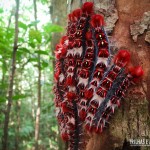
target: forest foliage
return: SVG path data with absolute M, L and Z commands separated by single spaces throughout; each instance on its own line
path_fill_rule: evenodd
M 38 87 L 38 57 L 40 54 L 40 65 L 41 77 L 40 81 L 41 87 L 41 107 L 40 126 L 39 139 L 38 143 L 40 148 L 48 150 L 58 149 L 58 141 L 59 137 L 57 123 L 55 116 L 55 113 L 53 99 L 53 64 L 54 58 L 53 53 L 53 49 L 51 49 L 51 44 L 52 36 L 54 32 L 62 32 L 63 28 L 55 24 L 52 24 L 51 18 L 51 14 L 49 12 L 49 7 L 51 3 L 45 0 L 37 0 L 37 16 L 38 20 L 34 20 L 34 9 L 32 0 L 27 0 L 26 2 L 20 1 L 18 29 L 19 33 L 18 38 L 16 58 L 16 70 L 14 79 L 12 105 L 10 113 L 8 133 L 8 149 L 14 150 L 23 150 L 32 149 L 34 145 L 35 141 L 34 137 L 35 129 L 35 120 L 37 107 Z M 7 6 L 8 1 L 0 2 L 0 115 L 0 150 L 1 147 L 6 109 L 8 101 L 8 92 L 9 80 L 12 58 L 13 47 L 15 30 L 15 0 L 11 0 L 9 8 L 3 7 L 5 2 Z M 38 26 L 38 30 L 35 29 L 35 26 Z M 44 21 L 42 17 L 46 16 Z

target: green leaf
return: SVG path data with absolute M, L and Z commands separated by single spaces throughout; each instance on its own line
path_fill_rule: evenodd
M 20 132 L 21 136 L 26 137 L 28 137 L 34 130 L 35 129 L 31 126 L 29 125 L 25 125 L 21 128 Z
M 52 40 L 52 36 L 50 35 L 46 38 L 45 39 L 45 44 L 47 44 Z
M 52 126 L 51 129 L 52 131 L 57 132 L 58 130 L 58 126 Z
M 6 101 L 6 98 L 2 97 L 0 97 L 0 103 L 2 103 Z
M 0 13 L 3 13 L 3 9 L 1 7 L 0 9 Z
M 37 25 L 40 21 L 41 20 L 35 20 L 37 21 L 33 21 L 29 24 L 28 25 L 29 27 Z
M 51 55 L 50 57 L 49 55 L 50 60 L 54 60 L 55 58 L 55 57 Z
M 4 43 L 0 43 L 0 49 L 1 53 L 3 51 L 7 52 L 5 51 L 11 51 L 10 47 L 7 47 L 9 46 Z
M 34 29 L 30 29 L 29 34 L 29 40 L 31 43 L 36 41 L 35 40 L 39 43 L 41 43 L 42 39 L 42 36 L 40 31 Z
M 35 48 L 36 44 L 35 46 L 35 43 L 31 42 L 28 43 L 30 47 L 31 46 L 33 48 Z
M 23 37 L 18 37 L 18 42 L 20 43 L 24 43 L 25 41 Z
M 17 95 L 13 96 L 13 100 L 16 100 L 23 99 L 29 96 L 30 95 L 19 94 L 21 95 Z
M 62 32 L 63 31 L 63 27 L 59 26 L 60 25 L 52 24 L 48 23 L 48 24 L 44 26 L 45 33 L 46 32 L 50 32 L 48 33 L 57 32 Z
M 38 58 L 31 58 L 30 57 L 29 62 L 38 62 Z
M 41 3 L 44 4 L 48 3 L 48 0 L 41 0 Z
M 29 27 L 24 23 L 19 21 L 19 24 L 18 22 L 19 27 L 25 30 Z
M 6 62 L 4 61 L 3 60 L 2 70 L 4 74 L 7 72 L 8 66 Z
M 46 66 L 47 68 L 49 64 L 47 62 L 43 61 L 41 63 L 42 69 L 46 68 Z
M 10 28 L 8 29 L 7 30 L 7 35 L 6 33 L 7 40 L 11 41 L 9 40 L 14 38 L 14 34 L 15 30 L 14 28 Z
M 23 47 L 21 47 L 17 50 L 25 53 L 30 53 L 30 52 L 27 48 Z
M 36 50 L 38 51 L 35 51 L 35 53 L 43 55 L 49 55 L 48 52 L 40 50 Z

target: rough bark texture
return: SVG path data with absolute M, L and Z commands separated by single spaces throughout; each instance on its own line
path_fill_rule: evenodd
M 12 60 L 10 73 L 9 78 L 8 94 L 8 102 L 6 108 L 7 106 L 5 114 L 4 127 L 3 131 L 2 144 L 2 148 L 3 150 L 7 150 L 8 148 L 8 130 L 9 122 L 10 114 L 12 103 L 13 91 L 14 79 L 16 67 L 16 55 L 18 47 L 18 26 L 19 10 L 19 2 L 21 1 L 17 0 L 16 1 L 16 5 L 15 20 L 15 31 L 14 42 L 12 54 Z
M 150 123 L 149 119 L 150 111 L 150 66 L 149 68 L 150 62 L 150 50 L 149 52 L 150 44 L 149 46 L 150 33 L 149 29 L 150 23 L 149 10 L 150 12 L 150 1 L 148 0 L 116 0 L 94 0 L 95 9 L 96 13 L 102 13 L 105 17 L 106 25 L 107 25 L 106 29 L 109 34 L 110 42 L 113 51 L 123 48 L 130 50 L 132 57 L 132 64 L 139 65 L 143 66 L 145 73 L 144 77 L 141 83 L 130 88 L 126 97 L 123 101 L 121 107 L 117 110 L 110 120 L 110 125 L 104 131 L 101 135 L 91 134 L 90 133 L 86 150 L 119 150 L 124 149 L 128 150 L 133 149 L 138 150 L 139 147 L 130 147 L 128 143 L 129 139 L 145 138 L 145 137 L 149 138 L 150 132 Z M 73 9 L 78 8 L 80 4 L 75 0 L 71 4 Z M 142 150 L 150 148 L 148 147 L 141 147 Z
M 50 12 L 53 25 L 54 24 L 60 25 L 61 26 L 65 28 L 67 24 L 67 1 L 61 0 L 52 0 L 52 2 L 50 8 Z M 52 37 L 51 46 L 52 53 L 54 56 L 54 52 L 56 44 L 58 43 L 62 35 L 64 35 L 64 33 L 53 33 Z M 66 149 L 67 145 L 66 146 L 62 140 L 61 141 L 60 135 L 59 133 L 58 140 L 58 144 L 59 150 L 63 150 Z M 54 60 L 53 63 L 54 65 Z M 65 30 L 64 31 L 65 33 Z
M 67 2 L 63 0 L 52 0 L 52 4 L 51 6 L 53 7 L 50 7 L 50 11 L 52 19 L 53 24 L 56 24 L 61 26 L 65 28 L 67 24 L 67 15 L 66 17 L 67 13 Z M 53 45 L 52 49 L 54 50 L 57 43 L 59 42 L 60 38 L 64 33 L 53 33 L 52 44 Z

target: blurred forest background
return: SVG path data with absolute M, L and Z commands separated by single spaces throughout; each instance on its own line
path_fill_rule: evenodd
M 54 49 L 51 45 L 59 38 L 63 31 L 65 22 L 61 20 L 63 26 L 56 25 L 59 19 L 54 16 L 53 6 L 55 6 L 56 1 L 46 0 L 0 0 L 0 149 L 7 150 L 5 149 L 14 150 L 29 150 L 31 149 L 56 150 L 63 145 L 59 141 L 59 136 L 57 122 L 55 117 L 55 113 L 53 99 L 53 66 L 54 58 L 53 53 Z M 62 9 L 61 14 L 61 19 L 65 16 L 66 18 L 66 9 Z M 60 10 L 63 6 L 67 9 L 67 1 L 60 5 L 59 4 Z M 57 39 L 53 36 L 55 32 L 57 35 Z

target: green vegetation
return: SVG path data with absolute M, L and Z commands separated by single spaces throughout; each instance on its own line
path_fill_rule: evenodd
M 16 11 L 16 5 L 20 0 L 12 0 L 8 1 L 2 0 L 0 3 L 0 149 L 2 149 L 2 141 L 4 134 L 4 129 L 7 110 L 7 105 L 9 102 L 9 95 L 11 76 L 11 72 L 15 67 L 15 70 L 13 84 L 13 92 L 10 111 L 9 115 L 8 134 L 8 140 L 7 145 L 9 150 L 29 150 L 34 148 L 35 142 L 35 126 L 36 114 L 38 106 L 39 92 L 41 93 L 40 98 L 40 113 L 38 147 L 38 149 L 47 150 L 58 150 L 59 133 L 58 132 L 57 121 L 55 117 L 55 113 L 53 99 L 53 63 L 54 59 L 53 52 L 54 51 L 51 47 L 52 33 L 55 32 L 62 32 L 63 28 L 57 25 L 51 23 L 51 14 L 49 14 L 49 8 L 50 2 L 43 0 L 33 0 L 20 1 L 19 9 L 18 26 L 18 36 L 17 47 L 14 46 L 15 33 L 16 25 L 15 17 Z M 14 68 L 12 64 L 13 59 L 12 55 L 15 48 L 16 52 L 16 62 Z M 34 7 L 35 1 L 37 6 L 37 12 L 35 12 Z M 36 13 L 37 14 L 37 18 L 33 15 Z M 39 77 L 39 70 L 41 74 Z

